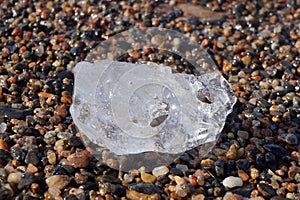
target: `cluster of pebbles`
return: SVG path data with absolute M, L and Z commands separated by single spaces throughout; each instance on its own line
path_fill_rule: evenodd
M 112 199 L 206 199 L 300 199 L 300 136 L 300 9 L 298 0 L 282 1 L 248 1 L 204 0 L 199 4 L 195 1 L 190 3 L 170 1 L 98 1 L 94 0 L 42 1 L 23 0 L 17 1 L 0 1 L 0 195 L 0 199 L 24 199 L 28 200 L 41 199 L 91 200 Z M 225 127 L 217 144 L 211 152 L 201 159 L 186 153 L 177 158 L 170 166 L 159 166 L 149 172 L 144 166 L 125 172 L 115 170 L 109 167 L 115 164 L 113 159 L 107 159 L 106 165 L 93 157 L 89 148 L 85 148 L 81 140 L 82 133 L 79 133 L 70 116 L 69 108 L 72 103 L 73 79 L 72 69 L 76 63 L 84 59 L 91 49 L 108 37 L 132 27 L 146 27 L 148 26 L 164 27 L 181 32 L 200 45 L 211 55 L 224 77 L 230 82 L 238 100 L 233 111 L 227 119 Z M 188 64 L 174 55 L 168 55 L 150 50 L 131 51 L 121 59 L 133 62 L 139 59 L 172 65 L 180 72 L 193 73 Z

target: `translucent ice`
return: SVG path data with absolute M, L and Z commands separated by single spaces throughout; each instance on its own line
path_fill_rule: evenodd
M 211 72 L 197 76 L 186 74 L 174 73 L 169 67 L 152 64 L 134 64 L 108 60 L 104 60 L 97 63 L 81 62 L 76 65 L 75 72 L 74 102 L 71 107 L 71 114 L 80 131 L 84 132 L 91 141 L 108 149 L 118 155 L 134 154 L 151 151 L 174 154 L 181 153 L 202 144 L 215 141 L 223 128 L 226 117 L 231 111 L 236 99 L 228 83 L 222 76 L 215 72 Z

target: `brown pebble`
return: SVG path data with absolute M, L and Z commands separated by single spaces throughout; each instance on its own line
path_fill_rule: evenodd
M 203 186 L 205 182 L 204 183 L 205 176 L 204 178 L 204 174 L 202 170 L 198 169 L 198 171 L 197 169 L 194 175 L 197 179 L 198 184 L 201 186 Z
M 35 183 L 32 183 L 30 187 L 30 188 L 32 192 L 33 194 L 34 192 L 34 194 L 38 192 L 40 188 L 39 184 Z
M 196 186 L 198 184 L 197 179 L 195 176 L 191 175 L 189 175 L 189 181 L 191 185 Z
M 68 163 L 69 164 L 75 168 L 83 168 L 87 166 L 88 166 L 90 159 L 91 161 L 91 156 L 90 152 L 89 152 L 85 150 L 78 152 L 72 154 L 67 157 Z
M 143 172 L 141 174 L 141 178 L 143 182 L 150 183 L 154 183 L 156 181 L 156 177 L 150 174 Z
M 88 178 L 88 177 L 79 173 L 75 173 L 75 178 L 74 179 L 77 184 L 85 184 L 87 182 Z
M 56 154 L 53 152 L 49 154 L 48 153 L 47 158 L 49 163 L 54 165 L 55 163 L 56 165 Z
M 63 117 L 63 118 L 67 116 L 68 113 L 67 108 L 65 104 L 61 104 L 63 105 L 58 106 L 54 112 L 54 114 L 56 114 L 61 117 Z
M 232 160 L 236 159 L 237 155 L 237 148 L 235 144 L 232 144 L 229 149 L 227 153 L 226 152 L 226 156 L 228 159 L 232 159 Z
M 39 92 L 38 95 L 43 98 L 50 98 L 54 96 L 53 94 L 44 92 Z
M 152 194 L 150 195 L 142 193 L 137 192 L 133 190 L 126 190 L 126 197 L 129 199 L 135 199 L 148 200 L 152 199 L 150 200 L 158 200 L 160 199 L 158 195 L 159 194 Z
M 214 168 L 214 165 L 216 163 L 212 160 L 208 158 L 203 160 L 202 159 L 201 164 L 203 167 Z
M 31 163 L 29 163 L 27 169 L 26 168 L 26 173 L 33 173 L 38 172 L 38 168 L 34 165 Z
M 65 175 L 53 175 L 46 179 L 46 185 L 47 183 L 48 187 L 53 188 L 58 188 L 60 190 L 64 189 L 69 183 L 71 179 L 70 178 L 69 176 Z
M 249 179 L 249 175 L 244 171 L 242 170 L 238 170 L 238 175 L 242 180 L 243 181 L 245 182 L 246 181 Z
M 9 152 L 9 148 L 5 141 L 2 139 L 0 139 L 0 149 L 4 150 L 8 152 Z

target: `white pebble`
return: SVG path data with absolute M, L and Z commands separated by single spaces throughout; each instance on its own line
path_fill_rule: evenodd
M 2 122 L 1 124 L 0 122 L 0 132 L 1 134 L 5 132 L 7 128 L 7 127 L 6 123 Z
M 167 174 L 169 171 L 168 167 L 164 166 L 159 166 L 161 167 L 157 167 L 152 170 L 152 174 L 157 177 Z
M 242 178 L 231 176 L 228 177 L 223 180 L 223 185 L 228 188 L 240 187 L 243 186 L 243 181 L 240 179 Z

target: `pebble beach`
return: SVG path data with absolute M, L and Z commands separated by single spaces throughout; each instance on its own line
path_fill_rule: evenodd
M 185 1 L 181 0 L 150 1 L 142 0 L 115 1 L 79 0 L 45 1 L 23 0 L 0 0 L 0 199 L 29 200 L 45 199 L 50 200 L 132 200 L 138 199 L 147 200 L 181 199 L 196 200 L 265 200 L 300 200 L 300 0 L 282 0 L 278 1 L 258 0 L 253 1 L 239 0 L 230 1 L 222 0 Z M 183 153 L 169 165 L 162 165 L 148 171 L 142 162 L 139 167 L 125 172 L 114 169 L 117 161 L 108 157 L 104 163 L 95 158 L 91 148 L 87 147 L 82 140 L 84 133 L 79 132 L 70 114 L 74 84 L 74 66 L 85 58 L 101 42 L 114 35 L 133 28 L 160 27 L 180 32 L 203 48 L 211 57 L 222 75 L 230 84 L 237 100 L 232 112 L 228 117 L 218 140 L 213 148 L 200 157 L 190 155 L 195 151 Z M 131 50 L 118 60 L 134 63 L 148 61 L 170 66 L 179 73 L 195 74 L 189 63 L 176 55 L 145 47 L 138 50 Z M 159 37 L 152 37 L 153 43 L 160 43 Z

